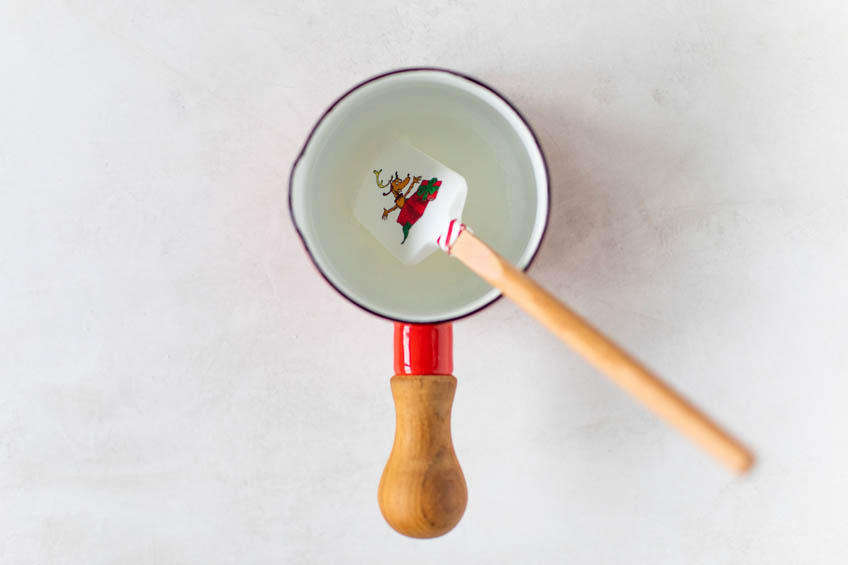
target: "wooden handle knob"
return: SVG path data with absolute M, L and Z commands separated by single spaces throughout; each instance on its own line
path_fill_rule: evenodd
M 379 484 L 378 499 L 382 514 L 391 527 L 400 533 L 414 538 L 431 538 L 446 534 L 460 521 L 466 507 L 467 499 L 466 482 L 452 444 L 451 431 L 451 411 L 457 381 L 452 375 L 397 375 L 390 379 L 396 413 L 396 429 L 393 447 Z

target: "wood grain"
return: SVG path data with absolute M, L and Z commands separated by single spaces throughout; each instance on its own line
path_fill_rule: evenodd
M 451 249 L 451 254 L 513 301 L 594 366 L 656 414 L 679 430 L 734 471 L 742 473 L 750 468 L 754 460 L 753 455 L 740 443 L 636 360 L 525 274 L 503 258 L 466 229 L 457 238 Z
M 390 380 L 396 411 L 396 429 L 393 447 L 378 488 L 378 499 L 382 514 L 391 527 L 405 535 L 417 538 L 431 538 L 445 534 L 457 524 L 464 513 L 467 502 L 466 482 L 452 444 L 451 431 L 451 411 L 457 380 L 451 375 L 396 375 Z

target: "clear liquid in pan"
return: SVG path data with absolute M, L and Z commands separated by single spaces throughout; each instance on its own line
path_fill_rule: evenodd
M 515 132 L 505 132 L 506 124 L 495 120 L 477 119 L 474 128 L 468 128 L 468 117 L 460 106 L 441 109 L 438 116 L 430 112 L 385 111 L 380 118 L 367 122 L 356 133 L 359 143 L 345 143 L 345 134 L 341 132 L 324 148 L 333 158 L 322 157 L 321 162 L 333 162 L 334 166 L 314 172 L 314 189 L 321 192 L 312 196 L 311 217 L 317 229 L 319 243 L 330 260 L 329 268 L 345 290 L 354 300 L 390 316 L 423 321 L 445 317 L 443 313 L 461 307 L 491 291 L 490 287 L 458 262 L 442 252 L 437 252 L 416 265 L 402 265 L 353 217 L 353 204 L 363 178 L 373 177 L 374 159 L 384 143 L 399 137 L 464 176 L 468 184 L 468 195 L 462 218 L 477 234 L 514 263 L 525 250 L 536 215 L 535 177 L 526 154 L 515 150 Z M 402 176 L 411 171 L 399 171 Z

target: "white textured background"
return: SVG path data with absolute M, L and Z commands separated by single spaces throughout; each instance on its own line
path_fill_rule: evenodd
M 848 10 L 843 2 L 652 2 L 482 2 L 77 2 L 4 1 L 0 6 L 0 564 L 120 564 L 481 563 L 842 564 L 848 557 L 848 420 L 846 416 L 848 297 Z M 423 543 L 398 536 L 381 520 L 375 489 L 394 434 L 389 381 L 391 326 L 350 306 L 323 283 L 294 239 L 285 204 L 288 169 L 314 121 L 335 97 L 361 79 L 399 65 L 451 66 L 493 84 L 516 103 L 539 132 L 552 172 L 553 208 L 551 226 L 532 273 L 757 448 L 761 463 L 749 478 L 737 480 L 639 408 L 505 301 L 456 326 L 455 444 L 470 485 L 466 517 L 449 536 Z

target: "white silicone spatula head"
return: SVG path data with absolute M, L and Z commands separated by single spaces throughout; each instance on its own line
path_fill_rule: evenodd
M 354 214 L 358 221 L 399 260 L 406 264 L 418 263 L 440 248 L 440 244 L 448 246 L 460 230 L 450 230 L 452 221 L 458 227 L 467 194 L 467 184 L 462 176 L 402 140 L 396 140 L 389 143 L 376 159 L 361 185 L 354 207 Z

